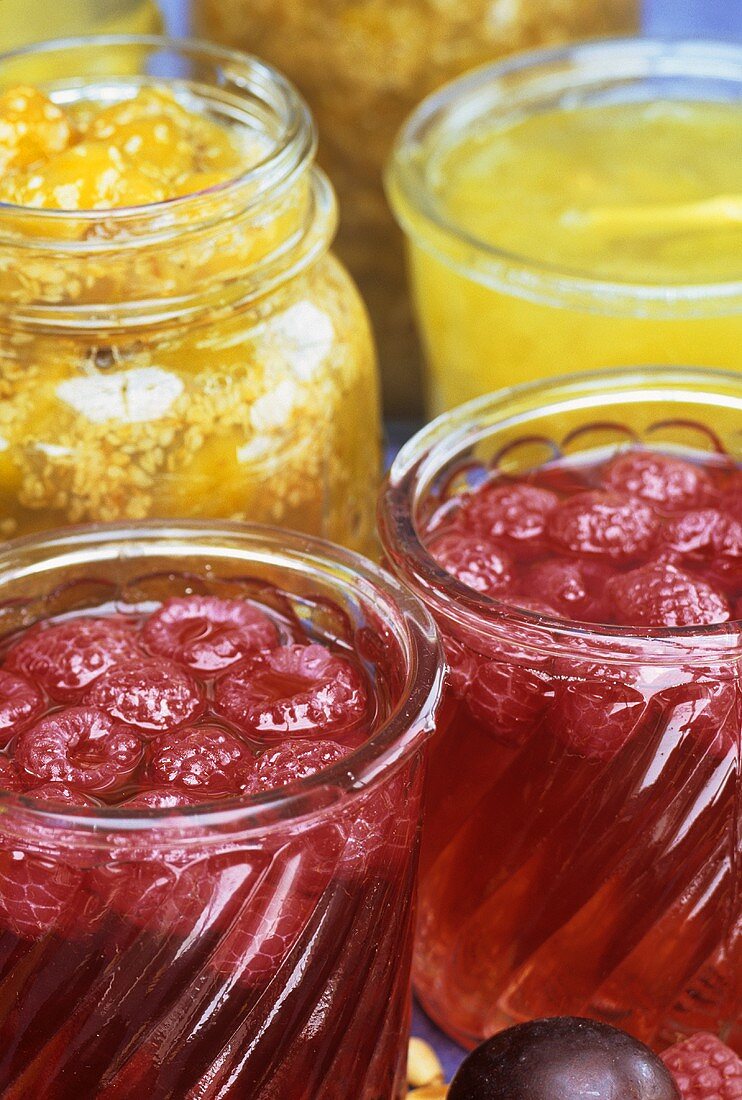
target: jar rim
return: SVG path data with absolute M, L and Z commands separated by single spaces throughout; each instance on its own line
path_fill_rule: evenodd
M 687 81 L 722 80 L 734 84 L 742 97 L 742 44 L 710 40 L 704 41 L 637 37 L 594 40 L 561 47 L 526 51 L 508 59 L 480 66 L 447 84 L 422 101 L 399 131 L 385 174 L 387 195 L 398 222 L 413 242 L 462 275 L 499 291 L 553 304 L 594 300 L 594 308 L 621 313 L 639 308 L 660 316 L 673 316 L 679 308 L 686 316 L 690 305 L 704 315 L 715 308 L 724 312 L 742 303 L 742 281 L 663 283 L 603 278 L 501 248 L 462 228 L 444 209 L 429 185 L 423 161 L 436 146 L 436 128 L 455 117 L 459 135 L 495 106 L 536 110 L 540 102 L 612 82 L 624 86 L 634 80 L 671 77 Z M 481 110 L 476 105 L 477 96 L 485 101 Z
M 398 702 L 365 742 L 332 766 L 280 789 L 169 810 L 106 807 L 85 809 L 43 806 L 21 792 L 0 792 L 0 809 L 20 814 L 29 821 L 89 832 L 92 841 L 96 833 L 123 834 L 136 839 L 156 830 L 161 840 L 165 829 L 177 834 L 178 844 L 189 842 L 203 843 L 206 828 L 217 837 L 220 829 L 264 832 L 322 812 L 368 790 L 399 768 L 422 746 L 433 729 L 443 686 L 444 666 L 441 643 L 434 623 L 426 607 L 392 575 L 364 557 L 324 540 L 268 526 L 230 521 L 151 521 L 87 525 L 11 540 L 0 550 L 0 599 L 3 586 L 14 578 L 37 575 L 45 567 L 54 568 L 54 561 L 80 564 L 125 557 L 128 563 L 140 555 L 144 567 L 148 557 L 167 557 L 179 547 L 184 555 L 203 549 L 206 561 L 273 562 L 306 575 L 323 576 L 355 594 L 371 599 L 386 628 L 396 634 L 406 658 L 405 678 Z M 316 805 L 308 805 L 309 796 L 314 796 Z
M 540 614 L 474 591 L 443 569 L 430 554 L 421 537 L 416 519 L 417 506 L 425 488 L 453 457 L 500 424 L 513 420 L 515 407 L 558 410 L 559 402 L 584 391 L 597 407 L 614 392 L 641 393 L 645 401 L 655 395 L 665 401 L 674 388 L 687 397 L 707 394 L 706 404 L 713 405 L 714 386 L 725 403 L 742 414 L 742 376 L 735 371 L 688 367 L 642 367 L 580 372 L 513 386 L 479 397 L 437 417 L 402 448 L 391 467 L 380 493 L 378 515 L 381 542 L 399 578 L 431 608 L 438 622 L 442 618 L 475 635 L 504 624 L 526 630 L 533 636 L 567 641 L 577 638 L 601 651 L 624 644 L 624 657 L 636 646 L 644 656 L 663 661 L 688 660 L 689 647 L 701 660 L 723 652 L 713 642 L 730 638 L 742 657 L 742 620 L 690 627 L 635 628 L 582 622 Z
M 131 234 L 135 244 L 149 243 L 170 235 L 184 221 L 189 230 L 198 230 L 210 222 L 209 203 L 218 198 L 234 199 L 246 211 L 260 205 L 268 195 L 285 186 L 314 159 L 317 141 L 314 123 L 308 106 L 296 88 L 280 71 L 261 59 L 246 52 L 225 48 L 202 39 L 161 35 L 124 35 L 109 34 L 58 38 L 17 48 L 0 55 L 0 80 L 7 65 L 28 59 L 102 50 L 137 49 L 152 54 L 172 55 L 182 61 L 190 57 L 213 63 L 238 82 L 242 90 L 262 96 L 264 105 L 273 111 L 279 126 L 274 142 L 264 157 L 235 176 L 200 191 L 142 205 L 88 210 L 62 210 L 30 207 L 0 202 L 0 234 L 4 218 L 21 218 L 31 226 L 84 226 L 104 220 L 109 225 L 131 228 L 146 224 L 145 230 Z M 91 240 L 68 239 L 57 233 L 50 239 L 29 235 L 29 242 L 45 247 L 52 243 L 56 251 L 91 251 Z M 94 241 L 94 251 L 121 250 L 122 238 L 113 233 L 110 239 Z M 170 75 L 156 78 L 169 85 L 174 78 Z M 18 237 L 3 238 L 16 246 L 19 242 Z M 94 76 L 83 76 L 86 82 L 93 81 Z

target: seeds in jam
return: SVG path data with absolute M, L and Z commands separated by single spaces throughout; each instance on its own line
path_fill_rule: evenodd
M 197 192 L 237 176 L 245 165 L 245 153 L 224 127 L 186 109 L 166 87 L 143 88 L 133 98 L 105 107 L 82 101 L 64 110 L 41 91 L 31 87 L 17 87 L 0 96 L 0 164 L 4 169 L 0 182 L 0 201 L 30 208 L 71 211 L 111 210 L 121 207 L 146 205 Z

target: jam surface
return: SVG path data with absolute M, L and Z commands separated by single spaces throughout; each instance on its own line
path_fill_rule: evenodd
M 441 152 L 430 168 L 430 184 L 443 211 L 460 229 L 509 254 L 595 277 L 639 283 L 672 284 L 736 280 L 738 271 L 735 259 L 742 244 L 740 217 L 742 115 L 734 103 L 660 100 L 564 107 L 542 110 L 495 128 L 482 124 L 475 132 Z
M 308 637 L 299 625 L 284 622 L 248 601 L 207 596 L 173 597 L 150 615 L 108 614 L 47 621 L 32 628 L 6 646 L 0 674 L 0 740 L 4 786 L 53 803 L 87 806 L 174 807 L 269 790 L 310 775 L 340 760 L 369 737 L 383 705 L 353 654 Z
M 250 157 L 226 127 L 183 105 L 166 86 L 152 86 L 112 104 L 102 104 L 83 99 L 67 106 L 55 102 L 37 87 L 19 86 L 0 94 L 0 201 L 23 207 L 71 211 L 112 209 L 150 204 L 199 192 L 234 177 L 249 165 Z M 251 159 L 258 160 L 257 143 Z
M 742 473 L 731 461 L 705 462 L 649 449 L 631 449 L 603 459 L 574 462 L 563 459 L 518 479 L 490 478 L 483 472 L 476 487 L 447 501 L 423 521 L 429 550 L 442 567 L 479 593 L 543 614 L 576 621 L 644 628 L 721 624 L 739 616 L 742 587 Z

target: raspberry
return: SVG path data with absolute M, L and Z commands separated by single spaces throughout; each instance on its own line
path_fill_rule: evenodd
M 738 487 L 729 489 L 722 495 L 720 502 L 720 507 L 727 513 L 731 515 L 740 522 L 742 522 L 742 478 L 737 477 Z
M 230 885 L 233 899 L 238 898 L 239 912 L 231 919 L 210 958 L 210 966 L 217 972 L 228 976 L 231 984 L 237 980 L 244 986 L 258 986 L 262 989 L 282 964 L 319 912 L 330 903 L 331 891 L 337 875 L 337 859 L 342 849 L 343 836 L 339 828 L 325 824 L 306 829 L 301 836 L 282 845 L 265 868 L 254 868 L 252 878 L 243 871 L 243 883 L 239 893 Z
M 12 763 L 6 756 L 0 755 L 0 792 L 17 792 L 23 790 L 23 784 L 20 776 Z
M 199 805 L 203 800 L 197 794 L 174 788 L 152 788 L 138 793 L 120 804 L 120 808 L 138 809 L 172 809 L 182 807 Z
M 82 875 L 80 871 L 64 863 L 56 853 L 46 858 L 17 849 L 0 838 L 0 922 L 20 937 L 34 939 L 60 929 L 62 925 L 74 925 L 76 913 L 80 910 Z
M 647 553 L 657 538 L 658 520 L 652 508 L 645 503 L 614 493 L 594 491 L 579 494 L 560 503 L 549 516 L 546 532 L 559 549 L 580 555 L 592 555 L 621 562 L 628 562 Z
M 98 807 L 102 804 L 94 798 L 78 790 L 63 783 L 49 782 L 39 787 L 33 788 L 26 792 L 29 797 L 40 803 L 78 808 L 85 808 Z
M 81 870 L 67 864 L 59 851 L 46 857 L 29 852 L 10 837 L 0 835 L 0 922 L 21 937 L 34 939 L 60 929 L 61 924 L 66 924 L 68 933 L 80 927 L 79 916 L 85 900 L 81 892 L 83 877 Z M 101 805 L 83 792 L 61 783 L 50 782 L 28 791 L 28 796 L 51 810 L 94 807 Z M 0 757 L 0 777 L 2 772 L 3 761 Z M 0 786 L 5 786 L 4 781 L 0 778 Z
M 126 724 L 137 727 L 141 732 L 156 733 L 170 732 L 197 718 L 204 711 L 205 703 L 200 687 L 188 672 L 174 662 L 157 658 L 146 658 L 118 666 L 99 678 L 85 697 L 86 703 L 99 707 Z
M 473 717 L 490 733 L 507 744 L 515 746 L 522 743 L 538 723 L 549 701 L 550 680 L 547 675 L 522 666 L 503 661 L 484 661 L 477 669 L 466 694 L 466 702 Z
M 142 742 L 135 732 L 98 708 L 79 706 L 56 712 L 46 716 L 20 734 L 16 743 L 14 757 L 16 765 L 32 778 L 44 782 L 59 782 L 87 792 L 105 792 L 122 785 L 134 772 L 142 756 Z
M 223 599 L 211 596 L 193 596 L 170 599 L 148 619 L 143 628 L 143 638 L 149 650 L 157 655 L 174 659 L 194 672 L 208 675 L 217 673 L 258 650 L 272 647 L 278 643 L 278 633 L 275 625 L 265 613 L 246 601 L 234 599 Z
M 97 678 L 121 661 L 142 657 L 133 627 L 121 619 L 103 618 L 77 618 L 32 629 L 10 648 L 6 661 L 6 669 L 21 673 L 46 690 L 54 700 L 62 702 L 76 701 Z
M 444 635 L 443 642 L 448 670 L 447 682 L 454 695 L 459 698 L 463 697 L 472 680 L 477 668 L 477 659 L 469 648 L 457 640 Z
M 601 563 L 558 560 L 538 562 L 531 567 L 524 582 L 526 590 L 551 603 L 560 617 L 586 622 L 607 622 L 609 613 L 608 603 L 605 595 L 605 585 L 610 574 Z
M 664 454 L 643 450 L 620 454 L 609 463 L 603 476 L 603 482 L 608 489 L 629 496 L 637 497 L 656 505 L 666 512 L 699 507 L 711 496 L 712 484 L 706 472 L 699 467 L 682 459 Z
M 682 627 L 727 622 L 730 617 L 730 608 L 723 594 L 703 580 L 693 578 L 671 563 L 655 562 L 643 566 L 623 575 L 612 578 L 606 586 L 613 605 L 616 623 L 642 627 Z
M 666 1050 L 661 1056 L 676 1082 L 683 1100 L 740 1100 L 742 1096 L 742 1059 L 716 1036 L 710 1034 L 698 1033 Z
M 430 544 L 429 551 L 440 566 L 464 584 L 478 592 L 489 595 L 499 594 L 511 584 L 513 579 L 511 563 L 507 554 L 485 538 L 461 533 L 456 531 L 449 531 Z
M 197 853 L 190 858 L 181 851 L 167 851 L 167 856 L 153 852 L 146 858 L 127 859 L 123 850 L 119 859 L 97 867 L 92 874 L 91 888 L 105 912 L 113 911 L 123 916 L 129 924 L 151 931 L 184 938 L 192 934 L 200 920 L 204 925 L 201 934 L 229 895 L 228 890 L 222 899 L 218 893 L 223 884 L 210 866 L 210 861 Z M 240 852 L 245 866 L 241 878 L 253 872 L 250 860 L 244 860 L 244 852 Z M 148 807 L 139 805 L 133 808 L 143 809 Z M 235 883 L 229 883 L 229 891 Z
M 512 485 L 485 486 L 464 499 L 460 514 L 460 521 L 462 525 L 478 534 L 511 542 L 521 556 L 528 545 L 536 543 L 542 538 L 548 517 L 558 503 L 557 495 L 548 490 L 524 484 Z
M 729 752 L 736 752 L 742 726 L 742 698 L 738 687 L 733 682 L 707 681 L 695 681 L 664 689 L 655 696 L 666 716 L 666 724 L 672 728 L 678 737 L 692 736 L 702 751 L 717 760 L 723 759 Z
M 18 731 L 41 714 L 44 709 L 44 700 L 41 693 L 23 677 L 0 669 L 0 747 L 5 746 Z
M 149 771 L 156 783 L 183 789 L 190 793 L 218 796 L 239 794 L 243 781 L 243 774 L 253 761 L 253 755 L 245 743 L 229 731 L 214 725 L 203 725 L 160 736 L 151 742 L 149 754 Z
M 311 776 L 333 765 L 347 756 L 349 750 L 333 741 L 323 740 L 298 740 L 276 745 L 265 752 L 257 759 L 245 777 L 244 792 L 250 794 L 256 794 L 282 787 Z
M 224 676 L 216 686 L 215 709 L 242 730 L 258 738 L 281 738 L 293 735 L 304 736 L 340 731 L 356 724 L 367 712 L 367 694 L 360 672 L 347 660 L 316 644 L 304 645 L 293 644 L 258 654 Z
M 554 691 L 554 700 L 547 719 L 551 731 L 569 749 L 588 759 L 609 761 L 615 757 L 631 738 L 646 707 L 645 701 L 640 692 L 620 682 L 599 680 L 589 681 L 557 682 Z
M 670 548 L 680 554 L 688 564 L 696 563 L 715 573 L 721 579 L 738 587 L 742 582 L 742 522 L 730 514 L 724 513 L 717 509 L 704 509 L 690 512 L 668 523 L 665 532 L 665 541 Z

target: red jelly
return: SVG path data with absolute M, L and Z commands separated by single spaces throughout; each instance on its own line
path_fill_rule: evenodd
M 742 891 L 738 846 L 742 772 L 742 626 L 742 477 L 739 432 L 742 397 L 738 376 L 669 371 L 571 380 L 517 390 L 444 416 L 403 451 L 390 476 L 382 505 L 382 538 L 393 568 L 432 609 L 443 633 L 450 669 L 445 716 L 432 753 L 415 976 L 426 1009 L 453 1035 L 472 1046 L 504 1026 L 539 1016 L 588 1015 L 619 1026 L 658 1048 L 671 1037 L 700 1028 L 728 1035 L 740 1006 Z M 492 584 L 489 563 L 499 556 L 508 563 Z M 478 560 L 472 539 L 485 549 Z
M 415 872 L 421 804 L 420 748 L 432 721 L 443 671 L 434 630 L 423 609 L 367 562 L 341 554 L 326 560 L 302 539 L 192 528 L 160 549 L 161 532 L 155 527 L 137 532 L 135 557 L 129 532 L 87 534 L 95 565 L 76 549 L 79 574 L 54 586 L 58 545 L 34 545 L 26 553 L 42 557 L 48 585 L 30 604 L 0 582 L 0 804 L 0 1095 L 51 1100 L 274 1096 L 345 1099 L 348 1079 L 361 1100 L 396 1095 L 403 1081 Z M 120 583 L 122 556 L 140 573 Z M 218 576 L 210 557 L 216 539 L 219 549 Z M 10 551 L 17 575 L 26 561 Z

